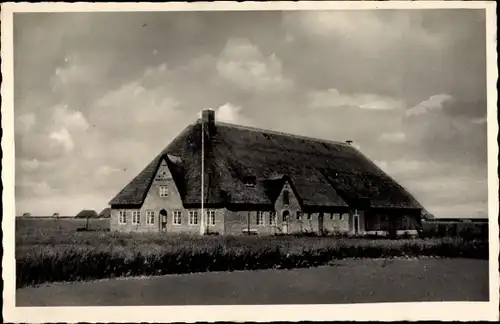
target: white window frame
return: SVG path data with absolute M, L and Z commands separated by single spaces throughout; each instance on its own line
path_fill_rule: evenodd
M 344 220 L 344 217 L 345 213 L 340 213 L 339 216 L 339 220 L 342 220 L 340 221 Z
M 216 223 L 216 211 L 214 210 L 207 210 L 206 214 L 207 216 L 207 224 L 210 226 L 214 226 Z
M 126 210 L 119 210 L 118 220 L 119 224 L 126 224 L 127 222 L 127 215 Z
M 263 211 L 257 211 L 256 214 L 256 225 L 260 226 L 264 226 L 265 224 L 265 215 Z
M 296 220 L 302 221 L 303 219 L 303 212 L 301 211 L 296 211 Z
M 132 212 L 132 224 L 138 225 L 139 223 L 140 225 L 140 221 L 141 215 L 140 210 L 135 210 L 133 211 Z
M 167 198 L 169 195 L 169 189 L 167 185 L 160 185 L 159 188 L 159 196 L 162 198 Z
M 190 210 L 189 213 L 189 225 L 191 226 L 195 226 L 199 224 L 198 210 Z M 193 221 L 196 220 L 196 222 Z
M 269 225 L 271 226 L 275 226 L 277 223 L 277 213 L 275 212 L 270 212 L 269 215 Z
M 182 212 L 180 210 L 176 210 L 172 212 L 173 221 L 173 225 L 180 226 L 178 225 L 182 225 Z
M 146 211 L 146 224 L 149 225 L 154 225 L 155 223 L 155 212 L 151 210 L 147 210 L 149 211 Z
M 307 213 L 307 220 L 312 220 L 312 213 Z

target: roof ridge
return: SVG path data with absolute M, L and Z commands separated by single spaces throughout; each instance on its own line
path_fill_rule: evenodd
M 355 148 L 353 146 L 345 142 L 323 139 L 302 135 L 267 129 L 252 126 L 248 126 L 244 125 L 225 122 L 216 121 L 215 124 L 218 125 L 232 127 L 247 130 L 260 132 L 284 136 L 312 141 L 338 145 L 342 145 L 351 147 Z M 197 123 L 201 123 L 201 119 L 197 119 Z

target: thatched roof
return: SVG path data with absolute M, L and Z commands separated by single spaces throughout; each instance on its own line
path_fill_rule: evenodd
M 351 145 L 341 142 L 334 142 L 217 122 L 210 132 L 205 126 L 205 176 L 204 203 L 208 205 L 232 205 L 245 204 L 269 206 L 273 205 L 282 188 L 284 181 L 289 181 L 302 206 L 306 208 L 326 208 L 355 206 L 362 203 L 375 208 L 401 208 L 422 209 L 421 205 L 404 189 L 366 157 Z M 202 126 L 200 120 L 190 125 L 141 172 L 110 201 L 110 205 L 141 206 L 161 161 L 166 160 L 181 195 L 184 205 L 199 205 L 201 201 L 201 138 Z M 245 186 L 245 181 L 249 176 L 255 178 L 255 187 Z
M 75 217 L 78 218 L 97 218 L 98 216 L 95 210 L 82 210 L 82 211 L 78 213 Z
M 111 214 L 111 208 L 109 207 L 105 208 L 104 208 L 98 216 L 100 218 L 110 218 Z

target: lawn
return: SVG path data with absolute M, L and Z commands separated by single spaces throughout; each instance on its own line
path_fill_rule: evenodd
M 325 266 L 303 269 L 218 272 L 131 278 L 108 279 L 99 281 L 68 283 L 45 284 L 38 287 L 27 287 L 16 290 L 16 306 L 97 306 L 162 305 L 297 304 L 364 303 L 383 302 L 454 301 L 488 301 L 488 261 L 473 259 L 429 259 L 393 259 L 389 260 L 369 259 L 352 259 L 336 260 Z
M 221 271 L 306 268 L 323 265 L 333 260 L 349 258 L 387 258 L 401 256 L 429 256 L 488 259 L 488 241 L 455 237 L 419 239 L 401 239 L 397 240 L 335 237 L 253 236 L 233 237 L 169 235 L 162 233 L 140 234 L 113 233 L 101 230 L 106 228 L 105 220 L 91 220 L 89 228 L 97 230 L 78 232 L 77 228 L 84 226 L 86 220 L 70 220 L 66 219 L 54 220 L 18 220 L 16 234 L 16 283 L 18 287 L 40 284 L 45 282 L 76 281 L 119 277 L 142 276 Z

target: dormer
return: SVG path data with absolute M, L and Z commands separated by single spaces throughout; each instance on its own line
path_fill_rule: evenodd
M 243 179 L 243 181 L 246 187 L 249 188 L 255 188 L 256 184 L 256 177 L 254 176 L 245 176 Z

